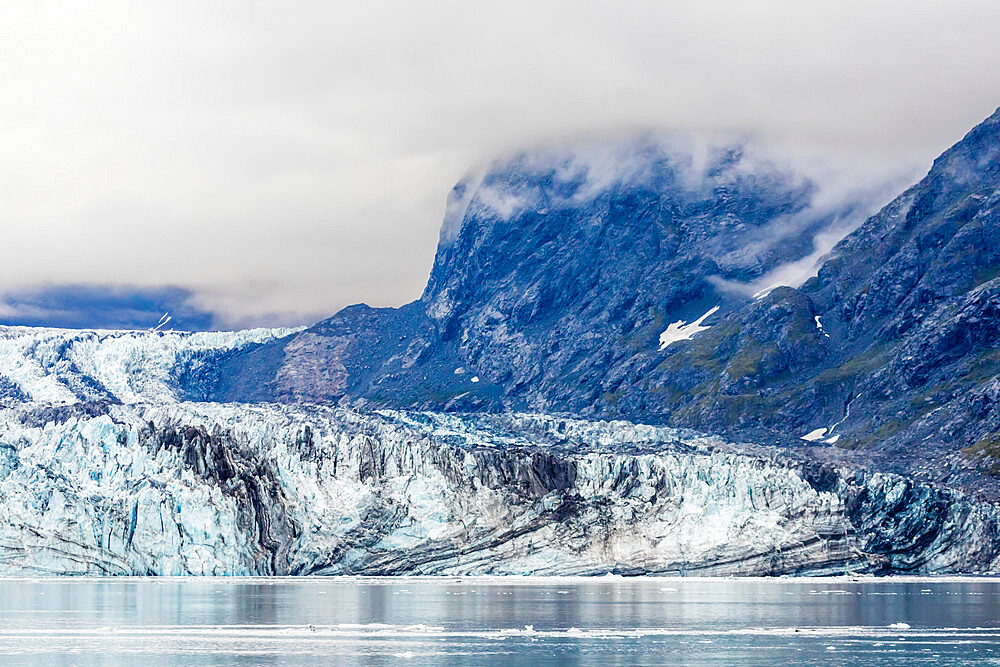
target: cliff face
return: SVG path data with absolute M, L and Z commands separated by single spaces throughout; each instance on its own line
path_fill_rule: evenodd
M 920 573 L 992 570 L 999 565 L 998 508 L 892 477 L 792 461 L 772 450 L 737 446 L 675 430 L 622 423 L 567 420 L 537 415 L 463 418 L 425 413 L 356 413 L 347 409 L 179 404 L 109 406 L 105 414 L 90 415 L 81 404 L 48 410 L 8 409 L 1 412 L 0 496 L 6 515 L 0 525 L 0 574 L 605 574 L 810 574 L 864 571 Z

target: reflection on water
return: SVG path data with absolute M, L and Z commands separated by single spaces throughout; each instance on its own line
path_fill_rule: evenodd
M 522 663 L 540 665 L 781 664 L 958 664 L 1000 660 L 1000 581 L 985 579 L 850 580 L 846 579 L 504 579 L 193 579 L 72 579 L 0 580 L 0 663 L 7 664 L 297 664 L 405 664 L 424 665 Z

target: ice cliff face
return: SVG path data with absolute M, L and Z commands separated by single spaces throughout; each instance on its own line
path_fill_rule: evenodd
M 535 415 L 462 417 L 388 411 L 366 414 L 335 408 L 176 403 L 157 405 L 113 405 L 96 417 L 77 406 L 7 408 L 0 413 L 0 501 L 6 512 L 0 524 L 0 574 L 605 574 L 805 574 L 868 571 L 947 572 L 992 570 L 1000 565 L 996 536 L 1000 510 L 889 477 L 783 462 L 768 450 L 746 450 L 690 433 L 618 422 L 587 422 Z

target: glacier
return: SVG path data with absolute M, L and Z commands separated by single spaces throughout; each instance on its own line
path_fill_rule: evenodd
M 255 329 L 233 332 L 180 332 L 64 329 L 0 326 L 0 399 L 4 399 L 4 388 L 27 400 L 55 404 L 70 404 L 89 401 L 108 401 L 124 403 L 170 401 L 178 400 L 178 374 L 204 361 L 205 353 L 219 354 L 282 338 L 298 332 L 303 328 Z
M 289 335 L 289 330 L 196 334 L 0 328 L 0 571 L 0 575 L 595 575 L 604 574 L 739 575 L 984 572 L 1000 569 L 1000 508 L 963 493 L 778 448 L 736 443 L 690 431 L 618 421 L 590 421 L 554 415 L 519 413 L 473 415 L 364 409 L 338 405 L 205 403 L 184 400 L 183 376 L 191 366 L 227 352 Z

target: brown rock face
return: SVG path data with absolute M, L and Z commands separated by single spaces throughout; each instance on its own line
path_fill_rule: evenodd
M 275 379 L 275 397 L 279 402 L 316 401 L 336 399 L 345 393 L 348 375 L 342 360 L 348 347 L 352 341 L 352 337 L 341 336 L 327 337 L 304 332 L 285 347 L 285 361 L 278 370 Z

